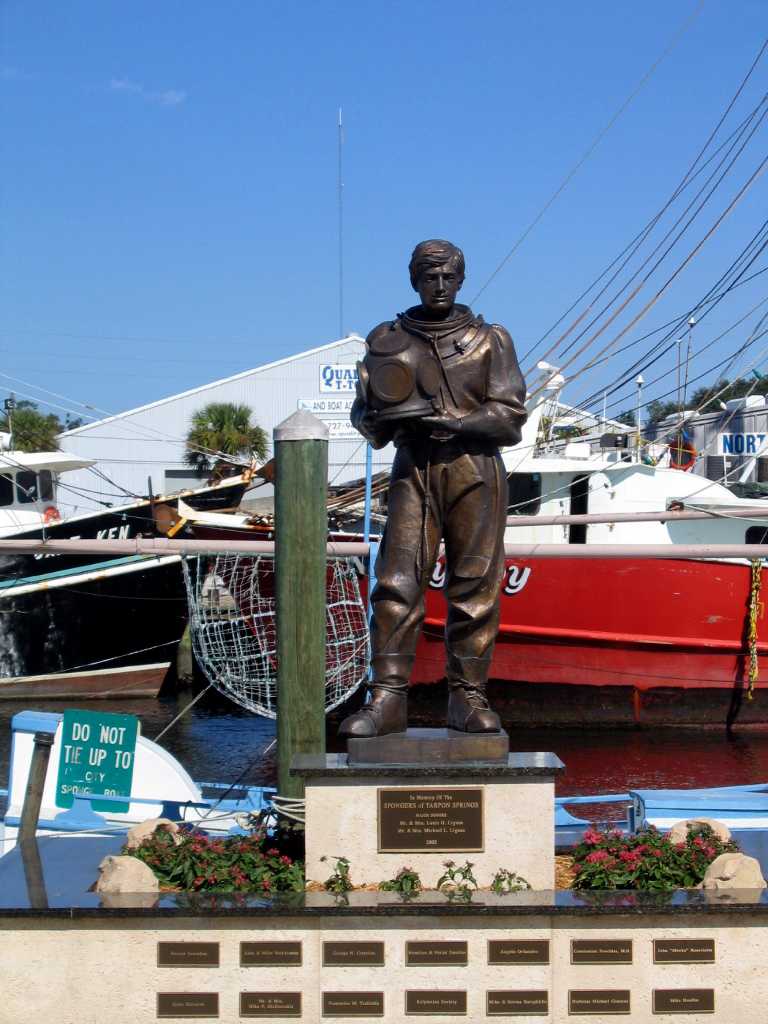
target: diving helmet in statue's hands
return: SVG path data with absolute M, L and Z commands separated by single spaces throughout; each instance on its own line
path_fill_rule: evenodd
M 378 327 L 369 337 L 367 354 L 357 365 L 359 386 L 368 409 L 376 413 L 378 421 L 416 418 L 431 414 L 440 408 L 441 372 L 434 354 L 422 340 L 395 326 Z

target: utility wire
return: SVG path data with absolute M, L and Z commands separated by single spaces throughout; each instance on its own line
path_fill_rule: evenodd
M 474 304 L 506 265 L 528 236 L 543 218 L 547 212 L 578 172 L 591 156 L 607 134 L 647 83 L 658 67 L 674 49 L 682 37 L 691 27 L 703 8 L 703 0 L 698 0 L 696 7 L 675 34 L 669 44 L 644 75 L 636 86 L 612 116 L 606 125 L 598 134 L 581 157 L 568 173 L 555 191 L 518 238 L 512 247 L 471 300 L 470 307 Z

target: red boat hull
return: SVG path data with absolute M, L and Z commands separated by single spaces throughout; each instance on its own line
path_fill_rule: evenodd
M 586 705 L 608 712 L 608 720 L 676 722 L 723 720 L 717 709 L 732 715 L 737 704 L 741 720 L 768 721 L 768 696 L 757 692 L 768 688 L 768 647 L 762 603 L 758 615 L 758 675 L 755 701 L 745 701 L 749 672 L 748 628 L 751 587 L 750 565 L 682 560 L 600 559 L 533 559 L 508 564 L 502 590 L 500 627 L 490 675 L 495 680 L 521 685 L 503 688 L 521 701 L 521 716 L 530 721 L 525 695 L 537 691 L 540 721 L 584 720 Z M 414 684 L 439 681 L 444 671 L 443 634 L 445 608 L 438 566 L 427 596 L 427 614 L 412 678 Z M 571 704 L 577 688 L 599 688 L 599 693 L 585 694 L 573 704 L 574 716 L 564 717 L 561 710 L 541 705 L 541 686 L 561 688 Z M 705 700 L 686 700 L 703 691 L 712 691 Z

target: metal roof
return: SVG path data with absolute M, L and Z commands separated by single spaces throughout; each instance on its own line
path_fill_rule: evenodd
M 329 343 L 296 353 L 284 358 L 246 370 L 152 402 L 91 422 L 61 433 L 58 437 L 65 438 L 87 432 L 95 426 L 127 418 L 137 414 L 213 388 L 270 370 L 298 359 L 353 342 L 365 342 L 364 338 L 353 332 L 345 337 Z

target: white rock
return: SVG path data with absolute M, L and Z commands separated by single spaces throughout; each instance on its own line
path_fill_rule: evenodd
M 150 868 L 138 858 L 130 856 L 110 856 L 104 858 L 99 866 L 99 877 L 96 882 L 95 891 L 101 893 L 155 893 L 159 891 L 159 885 L 158 880 Z
M 695 833 L 701 831 L 701 826 L 709 826 L 717 838 L 724 842 L 730 841 L 731 833 L 727 826 L 721 822 L 713 819 L 705 818 L 695 818 L 678 822 L 672 826 L 669 832 L 669 840 L 673 845 L 681 842 L 685 842 L 689 830 L 693 829 Z
M 151 836 L 159 829 L 166 831 L 172 834 L 174 838 L 174 842 L 178 844 L 181 840 L 178 834 L 180 829 L 177 824 L 168 819 L 162 818 L 152 818 L 140 823 L 131 828 L 128 832 L 125 847 L 127 849 L 134 849 L 141 845 L 143 841 Z
M 766 889 L 766 882 L 762 875 L 760 864 L 757 859 L 740 853 L 724 853 L 715 858 L 707 869 L 703 881 L 698 888 L 707 889 Z

